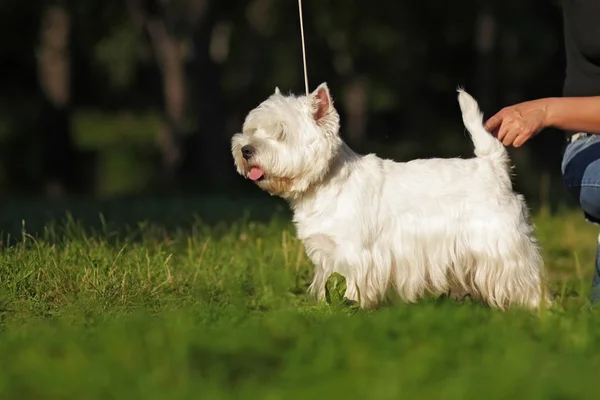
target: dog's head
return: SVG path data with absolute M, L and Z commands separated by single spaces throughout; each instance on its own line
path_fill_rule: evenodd
M 323 83 L 313 92 L 307 96 L 282 95 L 277 88 L 273 94 L 248 114 L 243 125 L 243 131 L 234 135 L 232 139 L 232 153 L 238 173 L 255 182 L 262 189 L 272 194 L 285 198 L 292 198 L 303 193 L 323 179 L 342 143 L 339 133 L 339 116 L 334 107 L 327 85 Z

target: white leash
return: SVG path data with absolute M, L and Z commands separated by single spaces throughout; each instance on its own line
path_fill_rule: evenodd
M 307 70 L 305 44 L 303 24 L 302 4 L 302 0 L 298 0 L 299 15 L 301 34 L 301 38 L 303 58 L 304 77 L 305 83 L 306 94 L 308 97 L 309 93 L 308 77 Z

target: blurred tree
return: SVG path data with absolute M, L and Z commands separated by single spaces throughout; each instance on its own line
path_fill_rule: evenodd
M 182 158 L 182 151 L 181 146 L 184 126 L 187 97 L 187 80 L 184 67 L 184 55 L 182 51 L 182 41 L 176 31 L 186 10 L 178 0 L 128 0 L 129 9 L 135 26 L 146 31 L 151 44 L 162 79 L 164 111 L 166 122 L 158 137 L 159 146 L 161 150 L 163 167 L 162 172 L 162 184 L 168 186 L 175 184 L 176 175 Z
M 39 84 L 45 96 L 40 118 L 44 129 L 42 151 L 46 190 L 47 194 L 52 197 L 61 196 L 65 190 L 73 184 L 75 153 L 71 132 L 70 119 L 70 54 L 69 41 L 71 32 L 70 15 L 64 4 L 59 2 L 47 6 L 42 14 L 39 45 L 36 52 L 37 58 Z
M 478 0 L 477 5 L 476 28 L 474 34 L 476 53 L 477 51 L 475 92 L 473 93 L 476 97 L 484 114 L 491 115 L 497 107 L 496 102 L 497 98 L 496 87 L 497 78 L 495 72 L 497 41 L 497 14 L 494 9 L 497 3 L 484 0 Z
M 230 165 L 229 145 L 225 126 L 227 115 L 230 109 L 224 99 L 222 86 L 223 64 L 228 57 L 231 19 L 235 16 L 236 4 L 226 0 L 190 0 L 190 9 L 188 21 L 191 35 L 191 56 L 189 68 L 193 75 L 190 85 L 195 128 L 186 146 L 186 174 L 196 190 L 204 191 L 227 185 L 226 177 L 231 176 Z
M 268 0 L 105 0 L 101 3 L 88 0 L 46 0 L 35 3 L 0 2 L 0 152 L 0 188 L 66 188 L 70 179 L 82 178 L 81 149 L 102 150 L 104 159 L 130 159 L 126 164 L 103 169 L 119 171 L 142 159 L 136 167 L 169 189 L 187 180 L 196 191 L 230 187 L 234 173 L 229 146 L 230 135 L 239 131 L 246 113 L 279 86 L 283 92 L 304 93 L 297 2 Z M 455 86 L 463 85 L 479 99 L 487 117 L 501 106 L 539 96 L 559 94 L 564 70 L 559 0 L 503 1 L 468 0 L 459 4 L 429 0 L 417 2 L 379 1 L 376 7 L 359 0 L 304 1 L 304 13 L 310 89 L 327 80 L 342 118 L 342 134 L 354 148 L 401 160 L 416 157 L 470 155 L 471 144 L 461 136 L 463 129 L 455 96 Z M 514 151 L 522 178 L 531 167 L 531 182 L 540 168 L 556 172 L 561 143 L 558 135 L 533 139 L 544 143 Z M 143 137 L 145 149 L 140 150 L 131 138 Z M 130 120 L 142 121 L 131 129 Z M 131 192 L 145 186 L 136 184 Z

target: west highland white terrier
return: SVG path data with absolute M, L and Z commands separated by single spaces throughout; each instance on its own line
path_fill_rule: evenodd
M 242 132 L 233 136 L 231 149 L 238 173 L 256 183 L 262 190 L 285 199 L 290 204 L 297 233 L 315 267 L 315 275 L 309 289 L 319 300 L 324 298 L 326 280 L 335 271 L 346 278 L 346 298 L 358 302 L 363 309 L 377 307 L 393 290 L 407 303 L 415 302 L 425 294 L 441 295 L 458 286 L 493 307 L 505 310 L 514 305 L 536 310 L 543 302 L 551 304 L 543 277 L 544 268 L 525 201 L 512 188 L 510 159 L 504 146 L 484 129 L 482 114 L 476 101 L 465 91 L 459 90 L 458 99 L 464 124 L 474 143 L 476 158 L 418 159 L 403 163 L 382 159 L 373 154 L 359 155 L 349 148 L 339 135 L 340 121 L 327 85 L 323 83 L 308 96 L 281 95 L 279 89 L 246 116 Z

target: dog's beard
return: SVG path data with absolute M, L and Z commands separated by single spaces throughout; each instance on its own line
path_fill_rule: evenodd
M 263 190 L 267 191 L 269 194 L 283 197 L 285 198 L 292 190 L 294 181 L 290 178 L 269 177 L 267 178 L 263 178 L 256 181 L 257 185 Z

